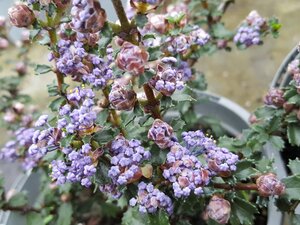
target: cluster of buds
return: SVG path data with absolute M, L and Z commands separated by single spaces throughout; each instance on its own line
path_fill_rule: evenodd
M 136 198 L 132 198 L 129 203 L 132 207 L 138 205 L 139 207 L 139 211 L 142 213 L 154 213 L 158 211 L 160 209 L 164 209 L 170 215 L 173 211 L 173 205 L 171 199 L 167 195 L 155 188 L 154 187 L 152 183 L 147 184 L 141 181 L 138 185 L 138 191 L 137 196 Z
M 106 21 L 107 16 L 105 11 L 101 6 L 99 2 L 100 1 L 92 0 L 73 0 L 73 6 L 71 10 L 72 20 L 72 25 L 73 29 L 79 32 L 86 33 L 95 33 L 102 29 Z
M 210 200 L 210 201 L 206 208 L 205 213 L 205 217 L 208 217 L 220 224 L 227 224 L 230 218 L 231 209 L 231 205 L 230 202 L 220 196 L 214 195 Z
M 159 148 L 164 149 L 165 149 L 172 146 L 176 140 L 176 139 L 173 133 L 173 128 L 168 124 L 159 119 L 156 119 L 153 123 L 151 128 L 149 129 L 148 136 L 149 139 L 154 141 L 158 146 Z
M 165 63 L 161 63 L 157 65 L 157 72 L 155 76 L 149 81 L 149 84 L 158 91 L 160 91 L 163 95 L 167 96 L 171 96 L 175 91 L 176 89 L 181 91 L 184 87 L 184 83 L 185 79 L 184 74 L 185 76 L 184 71 L 179 69 L 172 65 L 178 61 L 176 59 L 172 57 L 167 57 L 169 58 L 164 58 L 163 57 L 162 62 L 169 61 Z
M 125 85 L 119 84 L 115 79 L 115 82 L 112 87 L 111 91 L 109 95 L 109 101 L 114 109 L 119 110 L 124 110 L 128 111 L 133 109 L 135 105 L 137 99 L 136 98 L 136 94 L 129 85 L 123 86 Z
M 265 97 L 264 99 L 264 103 L 267 105 L 278 107 L 282 107 L 284 105 L 285 101 L 284 96 L 283 98 L 284 92 L 282 90 L 273 88 L 274 89 L 271 89 Z
M 9 18 L 12 25 L 18 27 L 27 27 L 33 24 L 35 20 L 35 16 L 33 12 L 27 5 L 20 3 L 21 4 L 16 4 L 16 5 L 10 8 L 9 7 L 8 14 Z
M 261 38 L 261 34 L 268 28 L 267 25 L 266 20 L 260 16 L 257 12 L 258 11 L 251 11 L 247 17 L 239 28 L 233 40 L 237 45 L 241 45 L 247 47 L 249 47 L 253 45 L 257 45 L 262 43 Z
M 131 74 L 135 76 L 138 76 L 144 73 L 145 69 L 145 64 L 147 63 L 149 56 L 148 52 L 138 46 L 134 45 L 129 42 L 124 42 L 120 51 L 116 59 L 116 63 L 119 68 L 130 73 Z
M 285 185 L 279 180 L 278 179 L 275 174 L 271 173 L 269 173 L 259 177 L 256 181 L 256 184 L 260 195 L 266 197 L 283 194 L 285 191 Z

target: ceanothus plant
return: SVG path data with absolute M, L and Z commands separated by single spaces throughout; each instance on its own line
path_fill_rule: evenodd
M 299 96 L 300 80 L 298 59 L 288 66 L 294 81 L 284 90 L 271 90 L 265 99 L 266 106 L 258 110 L 253 126 L 239 138 L 215 138 L 198 129 L 200 122 L 194 107 L 197 102 L 195 90 L 205 90 L 206 84 L 202 74 L 193 67 L 201 56 L 223 50 L 231 50 L 234 45 L 239 49 L 245 49 L 255 45 L 261 45 L 268 34 L 277 37 L 280 26 L 276 18 L 266 19 L 253 10 L 240 24 L 235 31 L 229 31 L 222 22 L 222 16 L 233 1 L 211 0 L 187 0 L 183 1 L 157 0 L 130 0 L 126 9 L 120 0 L 111 0 L 119 20 L 115 22 L 107 20 L 107 14 L 97 0 L 25 0 L 9 9 L 8 13 L 10 22 L 13 26 L 27 28 L 29 33 L 22 41 L 22 60 L 16 67 L 17 77 L 1 78 L 1 111 L 3 115 L 3 123 L 12 133 L 12 140 L 6 143 L 0 151 L 0 159 L 20 161 L 25 171 L 39 172 L 42 177 L 42 189 L 37 204 L 29 206 L 23 193 L 5 194 L 1 187 L 0 209 L 27 213 L 28 225 L 37 221 L 41 224 L 159 224 L 163 225 L 172 224 L 255 224 L 255 217 L 260 213 L 265 212 L 269 197 L 277 196 L 278 208 L 292 215 L 300 200 L 300 195 L 291 190 L 299 187 L 299 175 L 295 174 L 280 181 L 272 169 L 272 161 L 262 157 L 261 149 L 266 142 L 271 142 L 275 147 L 283 148 L 283 139 L 288 136 L 289 143 L 299 146 Z M 50 73 L 56 76 L 56 82 L 48 86 L 50 109 L 48 114 L 41 114 L 33 107 L 29 107 L 30 99 L 19 91 L 19 83 L 27 73 L 28 59 L 25 49 L 37 41 L 49 50 L 49 65 L 35 65 L 36 74 Z M 0 18 L 0 51 L 4 51 L 10 43 L 6 31 L 6 21 Z M 181 116 L 174 118 L 165 115 L 170 111 L 177 111 Z M 300 216 L 293 216 L 294 223 Z M 296 160 L 293 165 L 300 164 Z

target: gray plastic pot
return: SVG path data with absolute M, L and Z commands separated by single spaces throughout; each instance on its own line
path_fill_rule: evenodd
M 287 68 L 289 63 L 293 61 L 294 59 L 299 58 L 300 58 L 300 54 L 297 49 L 297 45 L 286 57 L 280 66 L 275 75 L 272 81 L 271 86 L 273 88 L 279 88 L 284 87 L 288 85 L 292 78 L 291 74 L 287 73 Z
M 205 99 L 208 101 L 201 101 L 201 104 L 197 105 L 196 109 L 199 114 L 205 116 L 211 116 L 216 118 L 221 121 L 221 125 L 227 133 L 233 136 L 237 136 L 245 129 L 249 127 L 248 120 L 250 114 L 244 109 L 235 103 L 223 97 L 220 97 L 209 93 L 203 92 L 198 92 L 198 99 Z M 36 173 L 31 175 L 24 175 L 19 177 L 13 186 L 13 188 L 19 191 L 22 190 L 26 190 L 29 195 L 29 199 L 32 204 L 35 200 L 39 192 L 39 177 Z M 263 151 L 264 155 L 269 158 L 274 158 L 275 162 L 274 162 L 277 174 L 280 178 L 285 177 L 285 168 L 282 162 L 278 151 L 273 151 L 270 146 L 266 145 Z M 5 213 L 0 214 L 0 225 L 22 225 L 26 224 L 24 217 L 18 214 L 14 213 L 5 212 Z M 271 201 L 268 208 L 268 221 L 267 225 L 281 225 L 282 223 L 283 217 L 282 213 L 278 212 L 277 209 Z M 172 113 L 166 116 L 173 117 L 178 115 L 176 113 Z

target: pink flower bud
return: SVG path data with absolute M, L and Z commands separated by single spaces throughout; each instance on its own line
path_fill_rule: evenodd
M 159 119 L 156 119 L 153 123 L 153 124 L 148 133 L 148 137 L 149 139 L 154 141 L 159 147 L 159 148 L 164 149 L 171 146 L 173 143 L 173 139 L 172 141 L 173 135 L 173 128 L 168 124 Z
M 16 65 L 15 69 L 17 73 L 21 76 L 26 74 L 27 70 L 27 65 L 23 62 L 18 62 Z
M 35 20 L 35 16 L 31 9 L 26 5 L 24 4 L 18 4 L 8 9 L 8 14 L 10 21 L 13 26 L 20 27 L 27 27 L 31 25 Z
M 285 99 L 283 97 L 284 92 L 282 90 L 278 89 L 271 89 L 267 95 L 266 95 L 264 99 L 264 103 L 267 105 L 273 105 L 277 107 L 282 107 L 285 102 Z
M 19 114 L 22 114 L 24 112 L 24 108 L 25 108 L 24 104 L 20 103 L 21 102 L 16 102 L 13 106 L 14 111 Z
M 230 217 L 231 207 L 230 202 L 221 197 L 214 195 L 211 199 L 207 207 L 206 211 L 208 216 L 213 220 L 221 224 L 226 224 L 228 221 Z
M 269 173 L 259 177 L 256 181 L 257 187 L 260 195 L 266 197 L 276 195 L 280 195 L 284 193 L 285 189 L 285 185 L 280 181 L 278 179 L 275 174 L 271 173 Z
M 111 104 L 113 107 L 114 108 L 118 110 L 125 110 L 127 111 L 132 110 L 135 105 L 136 101 L 136 94 L 132 89 L 122 85 L 120 85 L 117 83 L 115 83 L 112 87 L 111 91 L 109 95 L 109 100 Z
M 7 111 L 4 115 L 3 118 L 5 122 L 12 123 L 16 121 L 17 117 L 15 113 L 11 111 Z
M 149 14 L 148 16 L 148 20 L 150 24 L 150 29 L 153 28 L 158 32 L 163 34 L 164 33 L 167 31 L 168 25 L 167 21 L 165 17 L 165 15 L 159 14 Z
M 283 105 L 283 107 L 285 110 L 285 111 L 289 113 L 290 112 L 294 109 L 294 104 L 292 104 L 287 102 L 286 101 Z
M 8 48 L 9 47 L 9 43 L 7 39 L 3 38 L 0 37 L 0 50 L 4 50 Z
M 6 22 L 6 21 L 5 17 L 1 16 L 0 17 L 0 30 L 4 28 L 5 28 Z
M 145 65 L 145 64 L 148 60 L 149 56 L 148 52 L 147 52 L 139 47 L 128 42 L 124 42 L 120 51 L 117 57 L 116 62 L 119 68 L 128 72 L 136 76 L 140 75 L 144 73 Z
M 248 120 L 250 123 L 251 124 L 257 123 L 258 121 L 258 120 L 255 114 L 251 114 Z

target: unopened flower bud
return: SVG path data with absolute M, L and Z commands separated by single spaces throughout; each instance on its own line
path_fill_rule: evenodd
M 287 68 L 287 72 L 290 74 L 295 74 L 300 72 L 300 67 L 299 69 L 300 63 L 299 59 L 295 59 L 289 63 Z
M 259 177 L 256 181 L 257 187 L 260 195 L 266 197 L 272 196 L 275 195 L 280 195 L 284 193 L 285 189 L 285 185 L 279 180 L 278 179 L 275 174 L 271 173 L 269 173 Z
M 23 113 L 25 107 L 24 104 L 23 104 L 19 102 L 18 102 L 14 104 L 13 107 L 14 111 L 19 114 Z
M 73 15 L 72 21 L 72 25 L 73 29 L 79 32 L 84 33 L 95 33 L 102 29 L 106 21 L 107 17 L 105 10 L 103 9 L 98 1 L 94 0 L 79 0 L 77 1 L 73 1 L 73 6 L 71 11 L 72 17 Z
M 9 43 L 7 39 L 3 38 L 0 37 L 0 50 L 4 50 L 8 48 L 9 47 Z
M 8 9 L 8 14 L 10 21 L 13 26 L 20 27 L 27 27 L 31 25 L 35 20 L 35 16 L 33 12 L 27 5 L 23 4 L 18 4 Z
M 27 70 L 27 65 L 23 62 L 19 62 L 18 64 L 17 62 L 15 69 L 17 73 L 21 76 L 26 74 Z
M 6 21 L 5 17 L 1 16 L 0 17 L 0 30 L 4 28 L 5 28 L 6 22 Z
M 136 76 L 140 75 L 144 73 L 145 65 L 146 62 L 148 61 L 149 55 L 145 50 L 139 47 L 128 42 L 124 42 L 120 51 L 117 57 L 116 62 L 119 68 L 128 72 Z
M 165 15 L 159 14 L 149 14 L 148 17 L 149 22 L 151 27 L 152 27 L 157 31 L 162 34 L 166 32 L 167 31 L 168 25 L 167 21 L 165 17 Z
M 294 106 L 295 105 L 287 102 L 286 101 L 283 105 L 283 107 L 287 113 L 291 112 L 293 110 Z
M 251 114 L 248 120 L 249 120 L 250 124 L 253 124 L 258 122 L 258 120 L 256 116 L 254 115 L 256 114 Z
M 62 202 L 67 202 L 71 200 L 71 195 L 69 194 L 62 194 L 60 198 Z
M 221 197 L 215 195 L 215 196 L 212 197 L 208 205 L 206 210 L 208 217 L 217 222 L 220 224 L 226 224 L 228 221 L 230 217 L 231 207 L 230 202 Z
M 173 128 L 168 124 L 159 119 L 156 119 L 153 123 L 153 124 L 148 133 L 148 137 L 149 139 L 154 141 L 159 147 L 159 148 L 164 149 L 170 147 L 174 142 L 173 132 Z
M 109 95 L 109 100 L 111 104 L 115 109 L 120 110 L 125 110 L 127 111 L 132 110 L 135 105 L 136 101 L 136 94 L 131 88 L 115 83 L 112 87 L 111 91 Z
M 5 122 L 12 123 L 16 121 L 16 117 L 17 118 L 15 113 L 11 111 L 8 111 L 4 114 L 3 118 Z
M 267 105 L 272 105 L 278 107 L 282 107 L 285 102 L 285 99 L 283 97 L 284 92 L 282 90 L 278 89 L 271 89 L 267 95 L 266 95 L 264 99 L 264 103 Z

